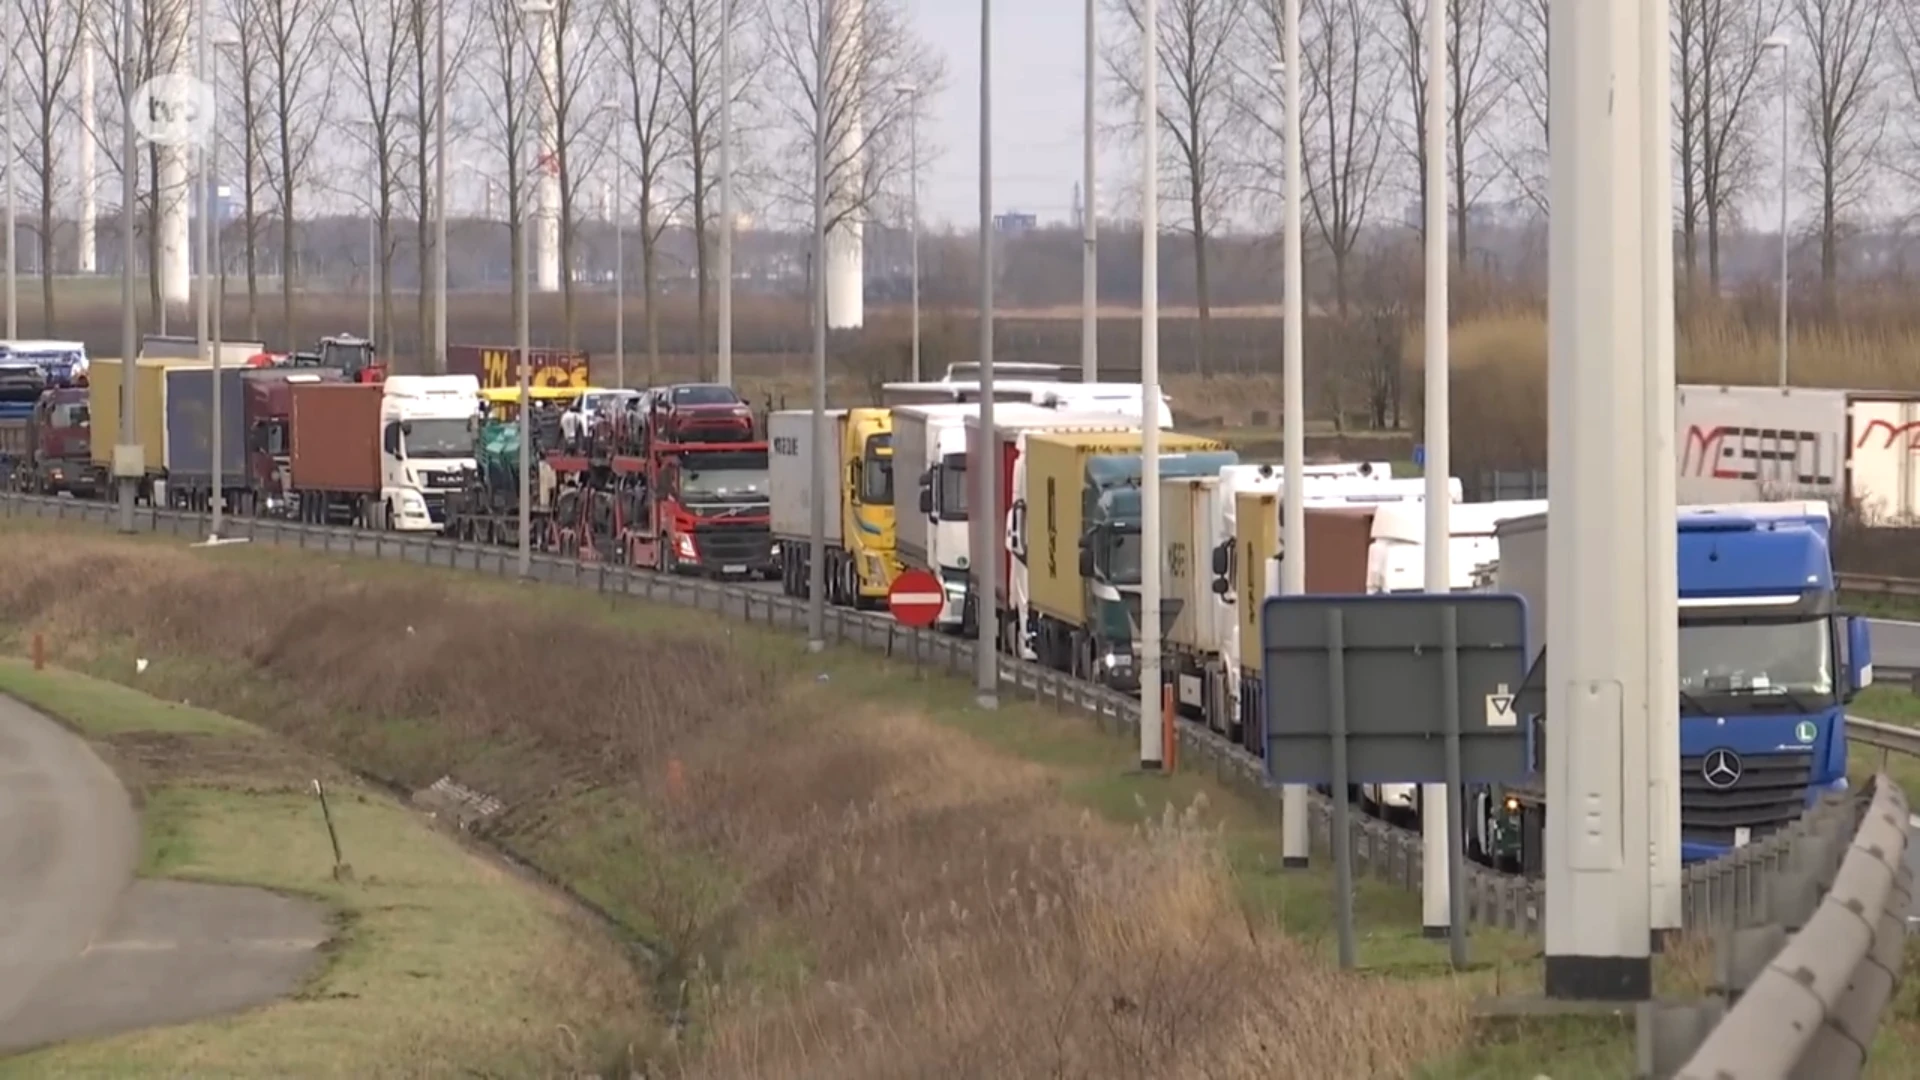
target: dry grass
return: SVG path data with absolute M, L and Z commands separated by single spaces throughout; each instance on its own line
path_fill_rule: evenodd
M 343 571 L 323 561 L 184 551 L 73 534 L 7 534 L 15 569 L 0 580 L 0 620 L 20 633 L 40 632 L 60 662 L 127 674 L 131 651 L 158 660 L 142 678 L 160 693 L 263 722 L 341 760 L 422 786 L 445 772 L 506 802 L 493 834 L 618 914 L 647 938 L 658 956 L 657 1005 L 686 1037 L 654 1052 L 654 1068 L 704 1077 L 1114 1076 L 1398 1076 L 1455 1052 L 1468 1037 L 1467 984 L 1450 978 L 1404 981 L 1330 971 L 1321 956 L 1248 916 L 1202 805 L 1131 831 L 1071 807 L 1056 769 L 1000 752 L 918 711 L 864 700 L 836 687 L 789 641 L 661 612 L 637 630 L 451 576 Z
M 1539 314 L 1521 313 L 1466 322 L 1453 328 L 1450 345 L 1453 380 L 1451 405 L 1455 415 L 1474 417 L 1474 422 L 1453 428 L 1453 459 L 1456 469 L 1543 467 L 1546 457 L 1546 323 Z M 1788 340 L 1792 379 L 1796 385 L 1868 389 L 1920 390 L 1920 334 L 1903 320 L 1866 319 L 1799 326 Z M 1676 366 L 1681 382 L 1717 384 L 1767 384 L 1777 378 L 1778 336 L 1770 324 L 1757 324 L 1726 313 L 1686 319 L 1677 329 Z M 1417 364 L 1418 344 L 1413 344 L 1409 354 Z M 1418 376 L 1409 375 L 1409 386 L 1419 386 Z

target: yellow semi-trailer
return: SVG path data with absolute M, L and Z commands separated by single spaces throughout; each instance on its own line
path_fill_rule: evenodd
M 873 607 L 882 604 L 900 567 L 895 550 L 895 520 L 890 410 L 882 408 L 831 409 L 826 413 L 829 489 L 822 494 L 826 502 L 827 602 L 844 607 Z M 784 593 L 803 598 L 808 592 L 813 500 L 813 415 L 809 409 L 774 412 L 768 420 L 772 529 Z
M 140 493 L 141 500 L 152 500 L 154 493 L 153 483 L 165 476 L 166 454 L 166 373 L 170 368 L 198 366 L 197 358 L 141 358 L 134 363 L 137 438 L 143 453 L 145 474 Z M 88 404 L 91 424 L 90 451 L 93 463 L 111 469 L 115 447 L 120 437 L 122 362 L 116 359 L 92 359 L 88 376 Z M 241 403 L 235 400 L 233 407 L 238 410 Z
M 1089 680 L 1123 689 L 1137 684 L 1135 625 L 1137 620 L 1143 551 L 1140 524 L 1141 431 L 1125 432 L 1030 432 L 1024 456 L 1024 489 L 1016 506 L 1027 568 L 1034 649 L 1040 662 Z M 1161 436 L 1160 468 L 1165 475 L 1210 475 L 1239 460 L 1221 441 L 1166 431 Z

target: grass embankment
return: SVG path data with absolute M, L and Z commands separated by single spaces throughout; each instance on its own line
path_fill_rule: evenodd
M 198 552 L 84 532 L 15 529 L 0 535 L 20 556 L 0 585 L 0 623 L 42 635 L 57 662 L 128 680 L 136 654 L 153 662 L 140 681 L 157 693 L 260 722 L 330 756 L 421 789 L 444 774 L 503 801 L 489 837 L 568 883 L 645 938 L 658 958 L 652 1001 L 679 1041 L 635 1044 L 636 1057 L 695 1077 L 962 1075 L 1395 1076 L 1459 1052 L 1471 1040 L 1467 1003 L 1496 977 L 1444 974 L 1444 948 L 1418 939 L 1415 899 L 1369 882 L 1359 892 L 1365 974 L 1332 971 L 1326 873 L 1279 874 L 1274 828 L 1203 779 L 1127 777 L 1131 753 L 1079 721 L 1020 704 L 986 715 L 970 706 L 959 684 L 851 651 L 808 657 L 797 640 L 701 616 L 459 574 L 242 548 Z M 1528 946 L 1484 934 L 1475 947 L 1509 987 L 1538 985 Z
M 570 913 L 561 900 L 508 875 L 432 829 L 420 817 L 262 729 L 218 713 L 157 699 L 111 682 L 9 659 L 0 661 L 0 689 L 79 729 L 100 747 L 142 805 L 142 876 L 258 886 L 317 899 L 334 913 L 336 930 L 320 967 L 301 994 L 239 1015 L 54 1047 L 0 1062 L 0 1077 L 180 1075 L 207 1076 L 422 1076 L 469 1070 L 534 1074 L 599 1065 L 650 1024 L 641 983 L 630 970 L 605 962 L 605 933 Z M 316 777 L 330 787 L 330 805 L 353 879 L 335 881 L 331 847 L 318 806 L 306 787 Z

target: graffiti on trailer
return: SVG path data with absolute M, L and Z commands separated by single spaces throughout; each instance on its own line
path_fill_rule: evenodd
M 1884 433 L 1884 438 L 1878 448 L 1883 450 L 1893 448 L 1902 437 L 1907 437 L 1906 452 L 1911 453 L 1920 452 L 1920 420 L 1896 425 L 1884 419 L 1874 419 L 1867 424 L 1854 443 L 1854 450 L 1864 449 L 1869 439 L 1877 433 Z
M 1715 479 L 1791 484 L 1802 487 L 1829 487 L 1836 483 L 1840 456 L 1825 445 L 1827 440 L 1818 432 L 1776 428 L 1690 425 L 1682 450 L 1680 473 L 1684 476 L 1710 476 Z

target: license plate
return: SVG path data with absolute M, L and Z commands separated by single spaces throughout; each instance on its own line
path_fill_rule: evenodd
M 744 573 L 747 568 L 743 565 L 728 565 L 723 568 L 723 573 Z

